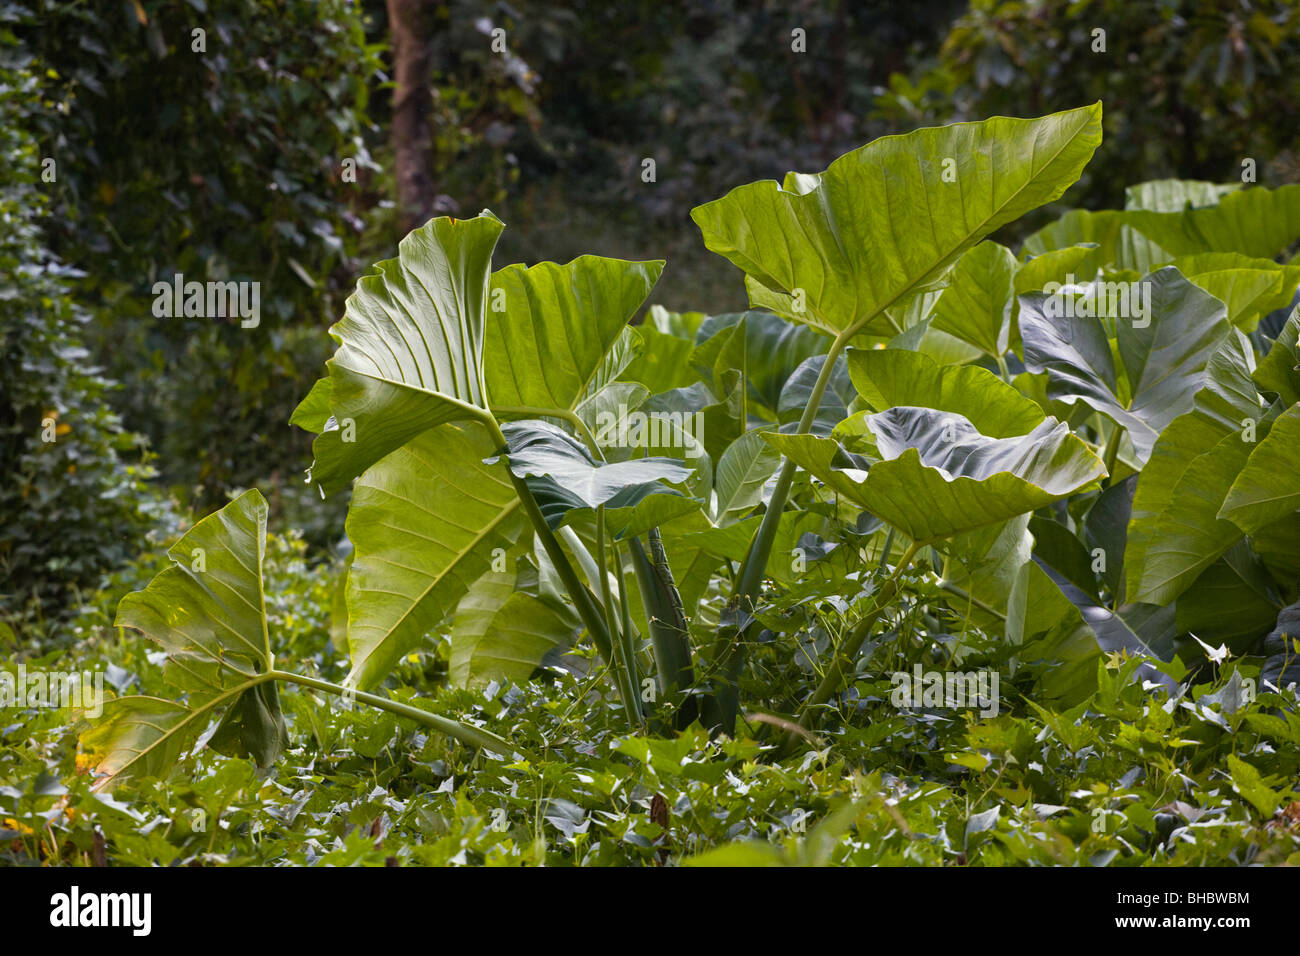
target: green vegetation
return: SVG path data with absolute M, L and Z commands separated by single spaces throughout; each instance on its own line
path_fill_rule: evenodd
M 364 150 L 375 9 L 351 4 L 289 5 L 278 76 L 294 83 L 254 83 L 244 71 L 264 67 L 251 47 L 218 86 L 256 128 L 293 139 L 231 267 L 198 266 L 239 210 L 193 207 L 149 242 L 147 189 L 121 199 L 138 229 L 88 276 L 63 265 L 97 256 L 95 233 L 71 228 L 101 186 L 157 171 L 125 145 L 93 174 L 83 164 L 48 201 L 39 194 L 41 136 L 55 135 L 32 95 L 74 104 L 95 77 L 34 69 L 31 12 L 2 8 L 4 144 L 18 173 L 0 194 L 0 213 L 16 225 L 0 256 L 22 280 L 1 302 L 2 438 L 17 465 L 1 486 L 0 860 L 25 865 L 1242 865 L 1300 863 L 1300 185 L 1262 186 L 1233 168 L 1210 179 L 1137 179 L 1118 208 L 1070 208 L 1069 198 L 1098 197 L 1091 171 L 1132 115 L 1104 118 L 1102 104 L 907 130 L 826 159 L 823 171 L 756 180 L 690 211 L 700 252 L 746 293 L 743 308 L 680 312 L 658 303 L 671 254 L 513 263 L 509 214 L 436 215 L 412 139 L 394 136 L 397 200 L 369 222 L 415 223 L 397 243 L 349 223 L 330 179 L 336 149 Z M 79 332 L 173 271 L 197 277 L 263 277 L 267 324 L 186 317 L 167 329 L 194 363 L 150 365 L 147 322 L 125 338 L 115 375 L 147 367 L 200 405 L 154 401 L 147 424 L 165 453 L 155 459 L 103 403 L 113 388 L 87 361 L 113 331 Z M 513 208 L 512 181 L 546 151 L 513 154 L 504 168 L 491 150 L 525 130 L 539 137 L 550 92 L 523 60 L 436 54 L 446 70 L 427 106 L 448 136 L 425 146 L 478 164 L 447 179 Z M 172 71 L 180 37 L 196 22 L 219 26 L 254 13 L 239 4 L 131 5 L 152 55 Z M 970 92 L 959 70 L 978 31 L 1021 12 L 977 3 L 957 23 L 925 87 Z M 347 116 L 331 122 L 298 108 L 297 91 L 313 76 Z M 54 60 L 79 7 L 49 4 L 52 31 L 39 45 Z M 155 117 L 194 131 L 225 113 L 214 101 Z M 515 133 L 450 131 L 451 117 L 512 115 Z M 97 52 L 121 84 L 141 83 L 149 63 Z M 389 3 L 395 50 L 430 28 Z M 375 109 L 395 129 L 419 130 L 404 98 Z M 229 433 L 203 393 L 255 417 Z M 225 175 L 260 177 L 256 136 Z M 505 69 L 473 97 L 451 96 L 475 71 Z M 985 54 L 975 72 L 1009 92 L 1013 79 Z M 1250 18 L 1252 36 L 1278 54 L 1286 42 Z M 618 190 L 592 197 L 585 213 L 620 201 Z M 878 106 L 912 100 L 898 80 Z

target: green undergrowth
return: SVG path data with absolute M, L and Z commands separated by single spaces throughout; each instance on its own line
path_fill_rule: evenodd
M 0 861 L 10 865 L 690 865 L 694 864 L 1009 865 L 1229 865 L 1300 862 L 1300 713 L 1294 692 L 1245 694 L 1258 669 L 1250 659 L 1227 661 L 1193 699 L 1146 691 L 1132 676 L 1139 661 L 1115 656 L 1100 664 L 1097 693 L 1067 711 L 1040 707 L 1020 696 L 1034 675 L 980 649 L 997 644 L 968 630 L 962 645 L 999 668 L 1001 714 L 986 718 L 973 710 L 898 708 L 891 703 L 888 672 L 949 658 L 954 644 L 908 631 L 904 620 L 897 641 L 863 653 L 857 682 L 799 753 L 779 761 L 759 709 L 751 707 L 734 738 L 711 739 L 698 725 L 664 737 L 630 736 L 597 657 L 579 656 L 531 684 L 454 689 L 447 684 L 447 641 L 402 659 L 382 693 L 495 731 L 539 758 L 511 761 L 474 750 L 398 716 L 289 687 L 282 697 L 293 746 L 268 770 L 206 750 L 184 757 L 166 779 L 134 781 L 107 794 L 94 793 L 78 757 L 74 715 L 59 709 L 6 709 L 0 760 Z M 276 651 L 329 681 L 342 679 L 348 659 L 331 644 L 329 603 L 336 567 L 309 564 L 300 538 L 272 535 L 267 542 L 268 614 L 285 644 Z M 29 669 L 105 669 L 105 693 L 163 694 L 161 654 L 144 638 L 106 623 L 120 593 L 149 578 L 163 554 L 147 555 L 70 625 L 75 648 L 24 662 Z M 810 667 L 790 666 L 786 678 L 809 686 L 748 687 L 746 699 L 779 707 L 784 694 L 806 695 L 818 677 Z M 780 663 L 776 642 L 754 647 L 758 675 Z

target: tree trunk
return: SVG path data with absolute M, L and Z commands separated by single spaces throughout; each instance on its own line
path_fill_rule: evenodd
M 387 0 L 395 84 L 392 112 L 392 131 L 400 228 L 403 235 L 430 219 L 434 210 L 435 189 L 431 173 L 432 59 L 431 41 L 433 28 L 432 5 L 422 0 Z

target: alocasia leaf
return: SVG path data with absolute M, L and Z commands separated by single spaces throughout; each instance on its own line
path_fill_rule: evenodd
M 1182 257 L 1171 263 L 1188 279 L 1226 304 L 1228 320 L 1236 327 L 1247 332 L 1253 331 L 1261 317 L 1290 303 L 1300 281 L 1300 265 L 1283 266 L 1269 259 L 1255 259 L 1235 253 L 1206 253 Z
M 933 284 L 960 254 L 1001 226 L 1058 197 L 1075 181 L 1101 140 L 1101 107 L 1097 104 L 1030 120 L 997 117 L 983 122 L 958 124 L 882 138 L 837 159 L 822 175 L 788 175 L 783 187 L 770 180 L 741 186 L 722 198 L 692 211 L 707 247 L 730 260 L 746 273 L 751 303 L 831 334 L 887 330 L 885 310 Z
M 1290 407 L 1275 420 L 1266 437 L 1255 446 L 1244 466 L 1236 477 L 1218 514 L 1220 518 L 1230 521 L 1247 534 L 1253 534 L 1290 515 L 1300 508 L 1300 403 Z
M 763 438 L 761 432 L 753 431 L 745 434 L 730 445 L 719 460 L 716 477 L 717 512 L 716 522 L 720 527 L 732 524 L 754 509 L 761 501 L 764 484 L 773 476 L 780 464 L 780 456 Z
M 1047 372 L 1049 397 L 1070 403 L 1083 402 L 1126 429 L 1141 462 L 1148 460 L 1157 435 L 1177 417 L 1191 409 L 1195 392 L 1204 384 L 1207 364 L 1229 332 L 1223 304 L 1187 280 L 1173 268 L 1165 268 L 1143 278 L 1135 288 L 1124 284 L 1130 298 L 1127 316 L 1071 317 L 1063 314 L 1065 293 L 1021 295 L 1020 325 L 1026 367 L 1033 373 Z M 1095 302 L 1104 309 L 1121 300 L 1108 295 L 1102 306 L 1103 285 L 1090 283 Z M 1149 314 L 1142 315 L 1132 299 L 1147 299 L 1142 284 L 1149 288 Z M 1112 333 L 1117 340 L 1118 365 L 1112 353 L 1109 339 Z
M 865 419 L 881 459 L 873 461 L 846 454 L 836 441 L 809 435 L 765 434 L 765 438 L 788 457 L 852 501 L 921 542 L 931 542 L 996 523 L 1036 509 L 1090 485 L 1106 474 L 1101 461 L 1063 424 L 1049 417 L 1026 435 L 999 439 L 981 435 L 967 419 L 954 413 L 901 405 Z
M 584 255 L 563 266 L 548 261 L 529 267 L 510 265 L 492 274 L 490 304 L 486 316 L 483 351 L 484 376 L 490 405 L 498 415 L 513 407 L 526 417 L 538 417 L 545 408 L 573 412 L 599 377 L 606 382 L 616 379 L 633 357 L 631 351 L 614 349 L 628 323 L 653 288 L 663 268 L 663 261 L 633 262 Z M 611 352 L 620 356 L 621 366 L 602 369 Z
M 509 549 L 524 522 L 521 504 L 504 466 L 483 464 L 496 450 L 486 430 L 475 423 L 447 424 L 417 437 L 367 471 L 354 488 L 346 529 L 356 551 L 346 587 L 349 616 L 348 642 L 352 660 L 349 682 L 364 688 L 381 681 L 401 655 L 409 651 L 453 611 L 470 586 L 491 567 L 494 548 Z
M 984 241 L 971 248 L 958 259 L 950 277 L 949 284 L 935 303 L 931 327 L 954 336 L 992 356 L 1003 356 L 1010 344 L 1010 311 L 1014 296 L 1014 279 L 1018 264 L 1010 250 L 992 241 Z
M 1173 421 L 1158 437 L 1150 459 L 1137 480 L 1124 560 L 1128 600 L 1164 605 L 1176 598 L 1241 535 L 1239 529 L 1216 517 L 1228 490 L 1252 448 L 1244 439 L 1244 424 L 1259 417 L 1259 402 L 1251 378 L 1255 354 L 1244 334 L 1234 330 L 1208 364 L 1205 383 L 1194 396 L 1192 409 Z
M 289 744 L 275 684 L 267 677 L 274 669 L 263 590 L 267 505 L 259 492 L 252 489 L 195 525 L 167 552 L 173 563 L 142 590 L 126 595 L 119 604 L 115 625 L 140 630 L 166 651 L 165 681 L 188 696 L 184 704 L 148 697 L 123 697 L 110 702 L 100 720 L 82 738 L 83 745 L 96 759 L 99 789 L 139 776 L 162 776 L 219 712 L 226 715 L 209 744 L 223 754 L 251 757 L 265 767 Z
M 380 459 L 424 431 L 446 422 L 488 416 L 482 364 L 485 311 L 491 255 L 504 225 L 488 211 L 473 219 L 436 218 L 411 232 L 399 244 L 399 257 L 376 264 L 377 273 L 363 277 L 346 303 L 344 318 L 329 329 L 339 348 L 327 363 L 328 379 L 316 384 L 290 421 L 317 433 L 311 477 L 327 493 L 337 491 Z
M 1207 252 L 1234 252 L 1256 258 L 1271 259 L 1300 238 L 1300 184 L 1291 184 L 1272 190 L 1258 186 L 1229 192 L 1222 196 L 1217 203 L 1173 212 L 1136 210 L 1123 212 L 1124 222 L 1176 257 Z

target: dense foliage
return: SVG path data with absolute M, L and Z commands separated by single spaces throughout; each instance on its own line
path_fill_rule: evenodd
M 534 865 L 861 864 L 1142 866 L 1300 863 L 1300 187 L 1287 122 L 1297 47 L 1293 4 L 1044 2 L 576 4 L 132 0 L 111 4 L 0 0 L 0 272 L 0 691 L 0 861 L 22 865 Z M 258 318 L 165 306 L 155 290 L 181 278 L 260 289 Z M 57 699 L 71 671 L 107 698 Z
M 78 303 L 84 276 L 61 261 L 45 247 L 37 224 L 45 208 L 41 157 L 24 126 L 38 96 L 38 85 L 11 32 L 0 23 L 0 151 L 8 160 L 0 195 L 0 272 L 14 280 L 0 296 L 0 458 L 5 472 L 0 491 L 0 645 L 12 644 L 20 633 L 34 643 L 79 603 L 80 592 L 97 590 L 101 574 L 134 558 L 146 531 L 163 512 L 147 482 L 153 470 L 106 401 L 111 384 L 94 366 L 82 341 L 88 314 Z
M 1296 93 L 1293 78 L 1300 67 L 1300 8 L 1288 0 L 1171 0 L 1155 4 L 1119 0 L 1022 2 L 976 0 L 953 22 L 946 38 L 926 68 L 894 75 L 876 104 L 882 116 L 912 124 L 970 119 L 993 114 L 1048 111 L 1098 99 L 1106 99 L 1108 148 L 1085 173 L 1074 201 L 1085 208 L 1105 208 L 1138 169 L 1147 178 L 1183 177 L 1216 181 L 1241 177 L 1245 160 L 1252 160 L 1257 182 L 1296 182 L 1300 177 L 1300 162 L 1290 130 L 1273 119 L 1291 110 Z
M 78 299 L 94 317 L 85 333 L 94 355 L 124 387 L 113 403 L 152 443 L 167 482 L 206 508 L 224 500 L 225 489 L 267 479 L 266 458 L 294 451 L 296 436 L 283 423 L 308 370 L 323 359 L 313 332 L 354 269 L 363 227 L 362 188 L 371 170 L 366 105 L 378 54 L 367 45 L 357 6 L 344 0 L 268 4 L 247 0 L 195 3 L 142 0 L 111 7 L 43 0 L 34 4 L 0 4 L 0 18 L 13 21 L 26 53 L 40 65 L 34 92 L 44 103 L 25 118 L 44 155 L 57 161 L 45 228 L 51 248 L 86 272 Z M 157 320 L 152 287 L 181 273 L 189 280 L 259 282 L 260 320 L 252 328 L 237 320 L 179 315 Z
M 744 270 L 752 310 L 722 317 L 656 311 L 640 330 L 628 326 L 663 265 L 586 256 L 564 265 L 490 267 L 502 224 L 493 216 L 431 219 L 361 281 L 331 333 L 337 352 L 293 419 L 317 434 L 310 481 L 328 496 L 353 486 L 346 529 L 354 550 L 331 597 L 318 589 L 307 623 L 286 612 L 265 499 L 251 490 L 185 533 L 148 586 L 121 599 L 114 622 L 155 640 L 163 651 L 113 672 L 118 691 L 80 736 L 78 768 L 93 771 L 95 791 L 168 779 L 203 731 L 208 750 L 275 768 L 302 748 L 337 749 L 338 719 L 365 730 L 354 753 L 392 766 L 340 844 L 276 842 L 294 860 L 379 858 L 387 827 L 419 840 L 447 832 L 442 851 L 406 849 L 412 862 L 548 861 L 543 821 L 566 836 L 563 860 L 605 862 L 684 860 L 751 862 L 1195 862 L 1293 858 L 1296 750 L 1271 743 L 1295 739 L 1300 490 L 1295 433 L 1300 416 L 1300 267 L 1277 262 L 1300 237 L 1299 192 L 1166 180 L 1132 187 L 1125 210 L 1070 213 L 1027 238 L 1019 256 L 983 237 L 1067 190 L 1102 141 L 1099 104 L 1032 120 L 995 119 L 876 140 L 816 173 L 744 186 L 693 211 L 706 245 Z M 449 831 L 416 795 L 435 786 L 466 800 Z M 673 814 L 703 810 L 727 825 L 697 825 L 667 842 Z M 1206 815 L 1234 829 L 1224 846 L 1192 829 Z M 214 764 L 213 775 L 248 794 L 255 777 Z M 443 670 L 456 691 L 429 699 L 417 689 Z M 1078 782 L 1115 773 L 1104 790 L 1066 789 L 1061 767 Z M 481 759 L 458 791 L 447 763 Z M 168 830 L 142 852 L 179 856 Z M 744 842 L 789 831 L 783 852 Z M 615 842 L 580 840 L 597 818 Z M 1158 754 L 1191 741 L 1197 749 L 1179 761 Z M 320 647 L 325 628 L 349 669 Z M 295 814 L 317 798 L 294 787 Z M 1221 773 L 1243 803 L 1222 800 Z

